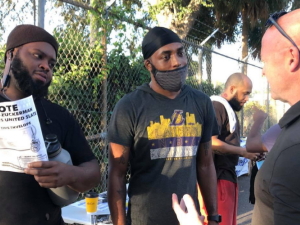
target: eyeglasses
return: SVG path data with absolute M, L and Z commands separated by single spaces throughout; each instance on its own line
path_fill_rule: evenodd
M 288 13 L 284 11 L 279 11 L 281 12 L 276 12 L 270 16 L 268 20 L 267 20 L 265 24 L 265 28 L 268 28 L 273 25 L 277 28 L 279 32 L 293 44 L 298 50 L 300 52 L 299 48 L 298 47 L 294 41 L 292 39 L 279 25 L 276 21 L 282 16 Z

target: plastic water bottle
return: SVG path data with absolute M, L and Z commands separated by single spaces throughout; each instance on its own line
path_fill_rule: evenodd
M 45 136 L 45 143 L 48 155 L 49 161 L 58 161 L 69 165 L 73 165 L 69 152 L 63 149 L 57 138 L 58 137 L 54 134 L 49 134 Z M 72 203 L 77 200 L 79 193 L 72 189 L 67 186 L 64 186 L 56 188 L 51 188 L 47 189 L 49 195 L 54 204 L 58 205 L 59 206 L 65 206 Z

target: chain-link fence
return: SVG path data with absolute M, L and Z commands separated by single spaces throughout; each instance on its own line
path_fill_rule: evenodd
M 141 54 L 131 57 L 127 49 L 123 48 L 116 49 L 112 48 L 106 52 L 99 40 L 95 42 L 91 42 L 90 31 L 90 27 L 85 17 L 77 17 L 75 22 L 71 19 L 60 24 L 56 24 L 53 30 L 49 30 L 58 40 L 60 47 L 56 66 L 48 98 L 52 101 L 68 109 L 75 117 L 81 126 L 90 145 L 98 160 L 101 170 L 102 177 L 97 190 L 101 192 L 106 190 L 107 186 L 108 152 L 106 139 L 107 127 L 113 110 L 116 103 L 126 94 L 134 90 L 137 86 L 150 81 L 150 77 L 149 73 L 145 68 Z M 225 81 L 232 73 L 241 71 L 241 64 L 238 60 L 203 47 L 197 42 L 187 38 L 183 42 L 187 54 L 189 69 L 187 83 L 196 89 L 201 90 L 209 95 L 219 95 L 223 89 Z M 245 105 L 242 121 L 243 136 L 247 136 L 252 123 L 252 106 L 254 104 L 268 112 L 270 116 L 264 129 L 277 122 L 287 108 L 279 103 L 270 101 L 268 88 L 266 80 L 261 75 L 261 68 L 254 65 L 248 65 L 247 75 L 253 80 L 253 93 L 248 104 Z M 140 47 L 141 39 L 139 44 L 136 48 Z

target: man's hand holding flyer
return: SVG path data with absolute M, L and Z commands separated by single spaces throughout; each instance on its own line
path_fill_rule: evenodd
M 48 161 L 47 151 L 45 147 L 44 141 L 39 121 L 34 102 L 33 101 L 32 96 L 20 100 L 0 103 L 0 170 L 16 172 L 24 172 L 24 169 L 27 168 L 27 164 L 34 161 Z

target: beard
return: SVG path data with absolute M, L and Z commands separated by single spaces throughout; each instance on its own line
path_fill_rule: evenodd
M 40 98 L 44 97 L 48 95 L 48 87 L 50 86 L 51 82 L 51 81 L 46 84 L 39 80 L 36 81 L 32 79 L 30 75 L 28 70 L 19 57 L 18 53 L 17 53 L 14 58 L 11 65 L 11 70 L 14 77 L 16 81 L 16 85 L 19 90 L 27 97 L 31 95 L 35 98 Z
M 234 95 L 232 99 L 228 101 L 230 105 L 234 111 L 240 111 L 243 107 L 237 99 L 237 95 Z

